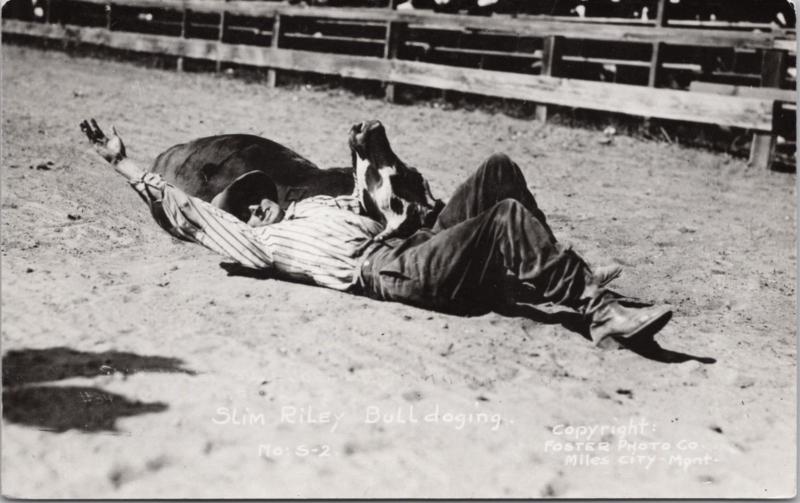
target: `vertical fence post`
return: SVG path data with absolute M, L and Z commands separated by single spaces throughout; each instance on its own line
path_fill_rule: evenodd
M 46 0 L 45 7 L 46 7 L 45 18 L 45 23 L 47 24 L 51 24 L 52 22 L 52 18 L 51 14 L 53 2 L 53 0 Z
M 652 49 L 648 77 L 648 87 L 654 88 L 658 85 L 661 74 L 661 69 L 663 62 L 664 43 L 657 41 L 652 44 Z M 656 29 L 667 26 L 668 22 L 667 10 L 668 0 L 658 0 L 655 24 Z M 651 125 L 651 117 L 648 116 L 643 119 L 643 128 L 650 131 Z
M 182 11 L 181 26 L 181 30 L 180 35 L 181 39 L 185 39 L 187 34 L 188 29 L 188 25 L 189 11 L 185 6 Z M 184 71 L 184 56 L 179 56 L 176 61 L 176 70 L 180 72 Z
M 272 49 L 278 49 L 281 29 L 281 14 L 277 11 L 275 14 L 272 32 L 271 45 L 270 43 Z M 267 86 L 274 88 L 277 84 L 277 70 L 274 68 L 269 68 L 267 76 Z
M 226 12 L 224 8 L 220 14 L 220 20 L 219 27 L 217 48 L 216 53 L 216 61 L 215 68 L 216 72 L 220 72 L 222 64 L 222 50 L 221 46 L 224 41 L 225 30 L 226 24 Z M 225 4 L 229 0 L 224 0 Z
M 648 87 L 656 87 L 658 82 L 660 69 L 662 64 L 663 56 L 663 43 L 659 41 L 652 43 L 652 51 L 648 79 Z M 659 28 L 667 26 L 668 18 L 666 10 L 667 10 L 667 0 L 659 0 L 658 3 L 656 19 L 656 28 Z
M 648 87 L 656 87 L 659 76 L 659 72 L 662 62 L 662 42 L 656 42 L 652 44 L 652 51 L 649 70 L 648 81 Z
M 763 51 L 762 60 L 761 87 L 780 87 L 781 82 L 784 74 L 786 60 L 784 50 L 768 49 Z M 774 131 L 766 133 L 754 133 L 751 148 L 749 163 L 750 166 L 767 169 L 771 167 L 772 160 L 775 146 L 775 136 Z M 778 110 L 778 106 L 773 106 L 773 125 L 775 121 L 775 115 Z
M 558 76 L 558 65 L 561 60 L 563 49 L 563 37 L 559 36 L 549 36 L 543 39 L 541 76 Z M 546 105 L 537 105 L 535 112 L 537 121 L 545 122 L 547 119 L 548 111 Z
M 106 29 L 110 31 L 111 29 L 112 31 L 113 21 L 113 13 L 112 8 L 113 10 L 112 3 L 108 1 L 105 5 L 106 21 Z
M 407 23 L 391 22 L 387 22 L 386 34 L 383 57 L 390 60 L 395 59 L 399 53 L 399 49 L 403 43 L 407 29 Z M 391 82 L 384 83 L 385 93 L 385 99 L 390 102 L 395 102 L 395 84 Z

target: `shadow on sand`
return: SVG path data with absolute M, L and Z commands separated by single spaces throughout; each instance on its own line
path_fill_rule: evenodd
M 3 387 L 50 381 L 55 381 L 75 377 L 92 377 L 111 374 L 118 372 L 128 375 L 140 372 L 158 372 L 183 373 L 194 375 L 193 371 L 181 367 L 182 363 L 181 359 L 156 356 L 146 356 L 125 352 L 109 351 L 96 353 L 78 351 L 65 347 L 55 347 L 44 349 L 9 350 L 2 358 Z
M 537 308 L 527 304 L 501 304 L 492 309 L 500 315 L 512 317 L 523 317 L 543 324 L 559 324 L 591 341 L 588 325 L 583 316 L 576 312 L 563 310 L 550 311 Z M 665 326 L 670 318 L 665 318 L 662 323 L 653 326 L 649 331 L 638 336 L 636 342 L 624 345 L 624 347 L 645 358 L 662 363 L 682 363 L 693 360 L 705 364 L 711 364 L 716 363 L 716 359 L 709 357 L 696 356 L 663 348 L 654 339 L 655 335 Z M 231 276 L 238 276 L 259 279 L 275 279 L 269 272 L 247 268 L 238 264 L 224 262 L 219 265 Z M 650 306 L 648 302 L 614 293 L 625 305 L 639 307 Z
M 693 360 L 706 364 L 715 364 L 716 359 L 709 357 L 696 356 L 663 348 L 654 339 L 655 335 L 665 326 L 669 319 L 665 319 L 661 324 L 653 326 L 647 333 L 643 333 L 637 337 L 637 342 L 623 346 L 636 354 L 648 359 L 662 363 L 682 363 Z M 560 324 L 569 330 L 577 333 L 591 342 L 588 324 L 580 314 L 572 311 L 558 311 L 552 312 L 541 310 L 529 305 L 520 304 L 497 311 L 501 314 L 514 317 L 524 317 L 540 323 L 551 324 Z
M 148 403 L 130 400 L 124 396 L 93 387 L 51 385 L 53 381 L 77 377 L 89 378 L 118 372 L 126 375 L 141 372 L 163 372 L 195 375 L 193 371 L 182 367 L 183 362 L 179 359 L 156 356 L 145 356 L 132 353 L 112 351 L 95 353 L 78 351 L 65 347 L 13 350 L 6 353 L 2 358 L 3 370 L 3 418 L 9 422 L 54 432 L 62 432 L 74 429 L 86 432 L 117 432 L 116 423 L 117 418 L 164 411 L 169 407 L 161 402 Z
M 115 426 L 117 418 L 155 412 L 161 412 L 167 409 L 167 405 L 161 402 L 147 403 L 129 400 L 123 396 L 92 387 L 52 386 L 30 386 L 3 391 L 3 418 L 9 422 L 25 425 L 52 432 L 63 432 L 73 429 L 89 432 L 118 432 Z

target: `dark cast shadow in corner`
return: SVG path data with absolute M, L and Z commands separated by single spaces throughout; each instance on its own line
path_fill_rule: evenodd
M 104 432 L 120 433 L 115 426 L 118 418 L 167 410 L 168 406 L 160 402 L 144 403 L 94 387 L 50 385 L 54 381 L 76 377 L 93 377 L 118 372 L 126 375 L 142 372 L 162 372 L 195 375 L 194 371 L 184 368 L 182 360 L 168 357 L 139 355 L 134 353 L 114 351 L 96 352 L 83 352 L 64 347 L 55 347 L 44 349 L 9 350 L 2 358 L 3 392 L 2 396 L 3 418 L 9 422 L 54 432 L 62 432 L 74 429 L 86 432 Z M 49 383 L 44 386 L 36 383 Z
M 161 412 L 168 408 L 166 404 L 159 402 L 147 403 L 130 400 L 123 396 L 92 387 L 54 386 L 28 386 L 19 388 L 4 389 L 2 396 L 4 420 L 48 431 L 61 433 L 73 429 L 89 433 L 106 431 L 119 433 L 116 427 L 116 420 L 121 417 L 132 416 L 146 413 Z
M 577 333 L 589 341 L 591 341 L 588 325 L 581 314 L 570 311 L 559 311 L 551 312 L 542 310 L 526 304 L 519 304 L 496 310 L 500 314 L 515 317 L 524 317 L 540 323 L 551 324 L 560 324 L 569 330 Z M 636 343 L 625 345 L 625 348 L 645 358 L 662 363 L 682 363 L 693 360 L 705 364 L 711 364 L 716 363 L 716 358 L 697 356 L 662 348 L 654 339 L 655 335 L 666 325 L 666 321 L 659 326 L 654 326 L 650 331 L 639 336 Z
M 54 381 L 75 377 L 92 377 L 120 372 L 127 375 L 142 372 L 160 372 L 194 374 L 194 372 L 181 366 L 183 362 L 179 359 L 159 356 L 144 356 L 133 353 L 113 351 L 97 352 L 83 352 L 64 347 L 54 347 L 45 349 L 28 349 L 8 351 L 2 358 L 2 369 L 3 387 L 21 385 L 39 382 Z

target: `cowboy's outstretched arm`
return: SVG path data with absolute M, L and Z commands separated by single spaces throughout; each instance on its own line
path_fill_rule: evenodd
M 97 153 L 113 166 L 116 171 L 123 175 L 148 205 L 157 223 L 175 237 L 200 244 L 247 267 L 262 269 L 272 267 L 272 256 L 271 251 L 249 226 L 232 215 L 202 200 L 189 196 L 179 189 L 165 182 L 159 175 L 142 170 L 127 158 L 124 144 L 114 129 L 110 139 L 105 135 L 94 120 L 81 122 L 81 128 L 92 143 Z
M 127 157 L 126 148 L 113 125 L 110 138 L 101 130 L 94 119 L 80 123 L 81 129 L 90 141 L 95 151 L 126 179 L 148 205 L 157 223 L 174 236 L 183 239 L 187 239 L 177 226 L 172 225 L 163 213 L 162 205 L 163 195 L 166 185 L 159 175 L 149 173 L 142 169 Z

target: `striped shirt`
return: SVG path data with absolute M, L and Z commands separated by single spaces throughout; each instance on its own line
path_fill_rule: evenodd
M 377 244 L 367 245 L 370 240 L 383 230 L 383 226 L 370 218 L 360 215 L 360 203 L 353 196 L 316 196 L 292 203 L 286 210 L 284 218 L 276 223 L 260 227 L 251 227 L 230 214 L 200 199 L 189 196 L 179 189 L 167 183 L 157 174 L 147 173 L 139 180 L 130 183 L 148 204 L 157 222 L 171 234 L 181 239 L 198 243 L 246 267 L 273 270 L 277 275 L 338 290 L 347 290 L 355 284 L 363 257 L 368 255 Z

